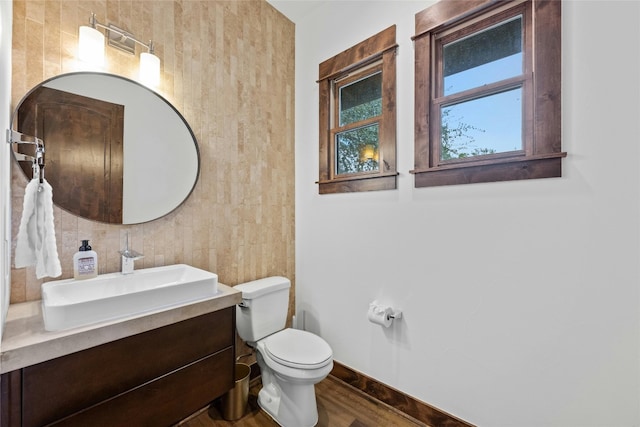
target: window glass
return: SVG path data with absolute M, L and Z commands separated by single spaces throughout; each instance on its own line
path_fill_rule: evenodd
M 339 133 L 336 136 L 336 174 L 344 174 L 377 171 L 379 170 L 378 157 L 379 125 L 376 123 L 371 125 L 362 127 Z
M 382 114 L 382 72 L 377 73 L 341 87 L 339 90 L 340 102 L 339 126 L 344 126 L 348 124 L 378 116 Z
M 522 134 L 522 87 L 454 104 L 441 107 L 441 147 L 440 160 L 448 160 L 480 155 L 514 151 L 523 149 Z
M 443 90 L 445 96 L 522 74 L 523 65 L 522 42 L 522 16 L 510 20 L 467 37 L 445 45 L 443 49 L 443 73 L 444 79 Z

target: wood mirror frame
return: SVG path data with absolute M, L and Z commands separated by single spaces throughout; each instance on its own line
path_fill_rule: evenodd
M 62 209 L 83 218 L 113 224 L 138 224 L 161 218 L 181 205 L 193 191 L 199 175 L 200 155 L 195 135 L 182 115 L 162 96 L 138 83 L 123 77 L 104 73 L 79 72 L 60 75 L 47 80 L 36 86 L 25 95 L 14 111 L 11 125 L 19 132 L 43 139 L 45 146 L 45 178 L 53 187 L 53 202 Z M 30 162 L 18 162 L 29 180 L 32 172 Z M 23 145 L 15 145 L 14 150 L 24 150 Z

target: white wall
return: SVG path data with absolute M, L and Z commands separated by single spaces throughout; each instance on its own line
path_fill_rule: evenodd
M 304 311 L 306 328 L 322 335 L 333 347 L 335 360 L 479 426 L 640 426 L 640 154 L 639 150 L 640 84 L 640 1 L 568 1 L 563 3 L 563 149 L 568 152 L 562 178 L 415 189 L 409 171 L 413 166 L 413 46 L 414 14 L 432 4 L 428 1 L 331 1 L 322 3 L 296 22 L 296 275 L 298 314 Z M 318 196 L 318 77 L 318 63 L 395 23 L 398 31 L 398 130 L 399 188 L 394 191 Z M 387 331 L 366 321 L 367 305 L 376 298 L 404 310 L 403 320 Z
M 0 235 L 0 337 L 1 339 L 9 302 L 10 290 L 10 252 L 11 238 L 10 233 L 11 227 L 10 190 L 10 146 L 4 142 L 6 129 L 10 127 L 11 61 L 12 8 L 12 2 L 0 1 L 0 131 L 2 135 L 2 141 L 0 147 L 0 207 Z

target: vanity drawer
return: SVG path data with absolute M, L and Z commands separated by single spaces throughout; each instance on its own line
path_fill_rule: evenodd
M 235 336 L 235 308 L 231 307 L 82 351 L 22 369 L 22 426 L 42 426 L 129 391 L 174 371 L 226 349 L 232 353 Z M 229 361 L 222 357 L 218 363 L 227 362 L 226 366 L 222 365 L 216 375 L 233 375 L 233 354 Z M 223 384 L 228 389 L 234 386 L 225 380 Z M 175 396 L 180 396 L 181 392 L 176 392 Z
M 233 372 L 229 367 L 234 365 L 233 350 L 230 348 L 217 354 L 209 356 L 168 375 L 162 377 L 71 416 L 50 425 L 58 427 L 117 427 L 121 426 L 154 427 L 170 426 L 194 413 L 233 387 L 234 383 Z

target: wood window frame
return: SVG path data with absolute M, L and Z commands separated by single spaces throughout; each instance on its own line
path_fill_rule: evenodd
M 396 142 L 396 26 L 394 25 L 323 62 L 319 66 L 319 178 L 317 182 L 320 194 L 397 189 Z M 334 139 L 338 125 L 332 125 L 337 120 L 331 115 L 337 113 L 334 94 L 336 82 L 379 62 L 382 73 L 382 114 L 375 121 L 379 126 L 378 160 L 380 166 L 378 171 L 338 175 L 336 171 L 336 156 Z
M 415 83 L 414 170 L 410 171 L 415 177 L 415 187 L 421 187 L 556 177 L 562 177 L 561 160 L 567 154 L 561 151 L 561 2 L 556 0 L 510 0 L 506 1 L 486 0 L 442 0 L 415 15 Z M 438 103 L 433 101 L 437 93 L 437 67 L 435 49 L 437 36 L 456 27 L 466 26 L 473 33 L 475 23 L 509 11 L 519 7 L 523 12 L 525 30 L 524 49 L 525 58 L 523 76 L 514 79 L 514 83 L 522 82 L 525 106 L 523 110 L 523 149 L 512 152 L 472 157 L 457 161 L 440 161 L 440 138 L 439 113 L 434 110 Z

